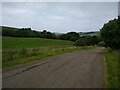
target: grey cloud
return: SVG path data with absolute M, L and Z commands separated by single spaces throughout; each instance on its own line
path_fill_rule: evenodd
M 76 32 L 96 30 L 98 31 L 104 23 L 111 19 L 115 18 L 119 15 L 118 14 L 117 8 L 118 10 L 117 2 L 100 2 L 77 2 L 71 3 L 73 2 L 60 2 L 62 3 L 54 2 L 39 3 L 27 2 L 21 2 L 13 3 L 4 2 L 2 5 L 3 12 L 2 16 L 3 20 L 3 25 L 13 26 L 18 27 L 32 27 L 33 29 L 40 30 L 46 29 L 53 32 L 61 32 L 76 31 Z

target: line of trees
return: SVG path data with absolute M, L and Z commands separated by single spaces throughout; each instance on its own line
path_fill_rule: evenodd
M 66 40 L 73 41 L 75 46 L 81 46 L 94 45 L 98 44 L 100 41 L 101 40 L 100 37 L 96 36 L 84 36 L 80 37 L 79 33 L 73 32 L 69 32 L 65 34 L 56 35 L 55 33 L 52 33 L 46 30 L 44 30 L 41 32 L 33 30 L 30 29 L 32 28 L 20 28 L 22 29 L 8 27 L 2 26 L 2 36 L 18 37 L 27 37 L 38 38 L 42 38 L 55 39 Z
M 2 30 L 2 36 L 6 36 L 15 37 L 26 37 L 39 38 L 43 38 L 56 39 L 56 35 L 55 34 L 45 30 L 41 31 L 43 32 L 34 31 L 36 30 L 31 30 L 31 28 L 25 28 L 19 29 L 17 28 L 5 27 L 3 25 Z
M 56 39 L 66 40 L 75 41 L 80 37 L 78 33 L 74 32 L 70 32 L 66 34 L 58 35 L 57 35 L 54 33 L 52 33 L 46 30 L 44 30 L 41 32 L 33 30 L 30 29 L 32 28 L 22 28 L 22 29 L 7 27 L 3 26 L 2 29 L 2 36 L 18 37 L 26 37 L 41 38 Z

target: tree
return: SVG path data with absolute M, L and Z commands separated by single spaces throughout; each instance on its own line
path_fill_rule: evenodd
M 115 49 L 120 49 L 120 17 L 117 18 L 119 19 L 110 20 L 108 23 L 104 24 L 104 25 L 100 31 L 101 36 L 103 41 L 105 42 L 105 46 Z
M 78 33 L 74 32 L 69 32 L 68 31 L 67 36 L 69 40 L 74 41 L 78 40 L 80 36 L 79 35 Z
M 86 46 L 87 44 L 87 40 L 85 38 L 81 38 L 77 40 L 74 44 L 76 46 Z
M 79 37 L 80 37 L 78 33 L 74 32 L 69 32 L 66 34 L 62 34 L 60 37 L 60 39 L 65 40 L 75 41 L 79 39 Z

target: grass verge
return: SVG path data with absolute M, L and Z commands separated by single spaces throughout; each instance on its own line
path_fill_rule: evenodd
M 110 49 L 106 49 L 105 53 L 105 57 L 107 68 L 107 81 L 106 85 L 107 83 L 106 87 L 109 88 L 120 88 L 120 84 L 119 86 L 120 82 L 119 84 L 119 79 L 118 75 L 120 70 L 120 68 L 118 68 L 119 61 L 118 63 L 119 57 L 119 51 Z
M 95 48 L 94 46 L 88 47 L 80 47 L 70 46 L 68 47 L 51 47 L 39 49 L 40 48 L 34 49 L 23 49 L 19 52 L 20 51 L 16 51 L 14 52 L 13 50 L 5 52 L 3 52 L 3 56 L 2 67 L 5 68 L 13 67 L 14 66 L 27 63 L 32 61 L 39 60 L 43 59 L 44 58 L 57 55 L 62 54 L 69 52 L 71 52 L 79 50 L 86 50 Z

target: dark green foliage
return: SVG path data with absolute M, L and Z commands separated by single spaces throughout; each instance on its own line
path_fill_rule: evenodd
M 40 32 L 33 30 L 30 29 L 32 28 L 24 28 L 20 29 L 18 28 L 14 28 L 2 26 L 2 36 L 6 36 L 15 37 L 30 37 L 39 38 L 43 38 L 56 39 L 56 35 L 55 34 L 45 30 L 42 31 L 44 32 Z
M 110 20 L 108 23 L 104 24 L 103 28 L 99 31 L 102 31 L 100 33 L 103 41 L 105 42 L 107 48 L 108 47 L 115 49 L 120 49 L 120 17 L 117 18 L 119 19 Z
M 79 37 L 80 37 L 78 33 L 74 32 L 69 32 L 66 34 L 62 34 L 60 37 L 60 39 L 65 40 L 75 41 L 79 39 Z
M 85 38 L 81 38 L 77 40 L 74 44 L 76 46 L 84 46 L 88 43 L 87 42 Z
M 76 46 L 89 46 L 98 44 L 101 40 L 101 38 L 97 36 L 82 36 L 84 37 L 80 37 L 74 44 Z
M 55 35 L 55 33 L 52 33 L 46 30 L 41 31 L 43 32 L 34 31 L 36 30 L 31 30 L 31 28 L 24 28 L 18 29 L 20 28 L 14 28 L 2 26 L 2 36 L 18 37 L 25 37 L 40 38 L 44 38 L 53 39 L 57 39 L 66 40 L 75 41 L 79 39 L 79 34 L 75 32 L 70 32 L 66 34 L 58 35 L 60 36 Z

